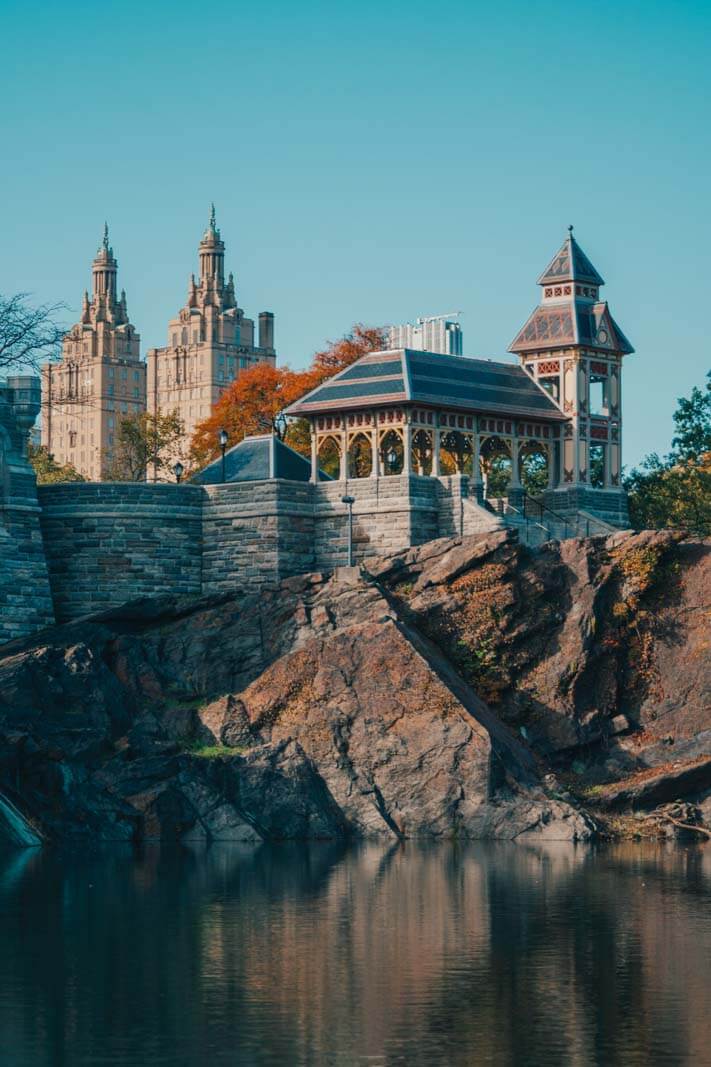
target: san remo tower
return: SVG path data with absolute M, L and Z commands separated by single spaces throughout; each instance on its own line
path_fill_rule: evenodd
M 109 242 L 108 229 L 105 225 L 103 239 L 92 265 L 92 296 L 84 292 L 80 321 L 71 328 L 63 339 L 61 360 L 58 364 L 48 363 L 42 367 L 42 419 L 41 440 L 58 463 L 71 465 L 88 480 L 101 480 L 114 462 L 116 436 L 121 420 L 145 410 L 146 367 L 139 354 L 140 337 L 128 318 L 125 292 L 116 290 L 118 265 Z
M 225 280 L 224 267 L 225 246 L 216 223 L 213 204 L 208 225 L 199 244 L 200 277 L 190 276 L 187 303 L 169 325 L 168 346 L 147 351 L 147 408 L 149 412 L 177 412 L 183 422 L 188 444 L 197 425 L 210 415 L 212 407 L 229 384 L 244 370 L 260 361 L 275 364 L 274 333 L 274 315 L 269 312 L 260 312 L 258 343 L 255 344 L 254 323 L 237 304 L 233 274 Z

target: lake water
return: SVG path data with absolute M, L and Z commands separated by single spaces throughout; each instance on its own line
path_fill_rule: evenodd
M 222 845 L 199 851 L 113 849 L 90 855 L 35 852 L 0 854 L 0 1063 L 3 1067 L 91 1065 L 398 1065 L 508 1065 L 562 1067 L 711 1064 L 711 846 L 625 845 L 594 847 L 489 844 L 418 846 L 318 845 L 247 847 Z

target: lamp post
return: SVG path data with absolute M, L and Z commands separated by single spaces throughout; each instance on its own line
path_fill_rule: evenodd
M 393 445 L 391 446 L 387 453 L 386 458 L 391 474 L 395 474 L 396 465 L 397 467 L 398 457 Z
M 348 511 L 348 566 L 353 567 L 353 515 L 352 508 L 355 501 L 354 496 L 344 495 L 341 499 L 343 503 L 347 505 Z
M 221 482 L 225 483 L 225 452 L 229 437 L 227 432 L 224 428 L 219 431 L 219 442 L 221 450 Z
M 181 462 L 177 461 L 173 467 L 173 472 L 175 476 L 176 483 L 180 483 L 182 476 L 184 472 L 184 468 Z

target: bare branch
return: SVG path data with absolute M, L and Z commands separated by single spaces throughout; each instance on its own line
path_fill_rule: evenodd
M 56 315 L 66 307 L 62 304 L 45 304 L 34 307 L 28 304 L 28 293 L 18 293 L 8 297 L 0 296 L 0 370 L 37 370 L 41 363 L 58 355 L 66 328 L 56 320 Z

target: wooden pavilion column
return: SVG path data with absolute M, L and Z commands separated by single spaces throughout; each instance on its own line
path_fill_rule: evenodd
M 403 426 L 403 474 L 409 476 L 412 472 L 412 438 L 411 427 L 409 419 L 409 413 L 405 411 L 405 416 Z
M 316 427 L 316 418 L 310 419 L 311 439 L 311 470 L 310 481 L 314 484 L 318 484 L 318 447 Z
M 372 462 L 371 477 L 377 479 L 380 477 L 379 433 L 377 416 L 378 414 L 375 410 L 371 415 L 373 428 L 370 435 L 371 440 L 372 458 Z
M 432 469 L 432 476 L 439 477 L 441 473 L 440 442 L 440 426 L 439 411 L 435 415 L 435 424 L 433 428 L 433 446 Z
M 348 477 L 348 434 L 346 417 L 340 414 L 341 432 L 340 436 L 341 444 L 340 466 L 339 477 L 339 481 L 346 481 Z

